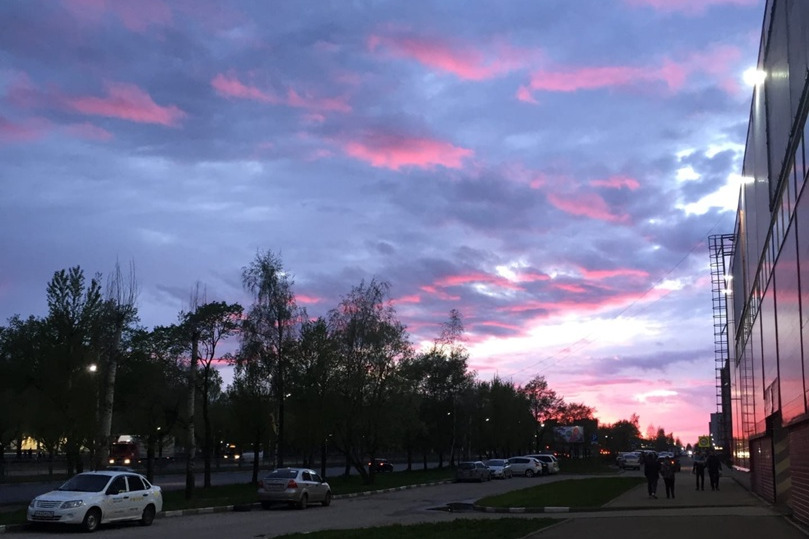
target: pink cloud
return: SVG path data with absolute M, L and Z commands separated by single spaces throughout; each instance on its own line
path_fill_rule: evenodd
M 447 276 L 436 281 L 436 286 L 445 287 L 463 286 L 469 284 L 487 284 L 511 290 L 522 290 L 522 288 L 506 278 L 482 273 L 473 273 L 475 274 Z
M 271 94 L 265 92 L 254 86 L 250 86 L 243 83 L 233 75 L 226 75 L 219 73 L 211 81 L 212 87 L 222 96 L 242 99 L 246 99 L 275 104 L 279 102 L 278 98 Z
M 303 294 L 296 294 L 295 298 L 298 303 L 309 305 L 310 304 L 315 304 L 320 303 L 324 299 L 319 297 Z
M 708 50 L 694 53 L 678 61 L 666 58 L 662 60 L 660 66 L 614 66 L 544 69 L 533 72 L 528 85 L 519 87 L 516 98 L 524 102 L 537 103 L 533 93 L 538 91 L 561 92 L 571 92 L 663 82 L 672 93 L 678 91 L 684 87 L 689 77 L 695 73 L 704 73 L 715 79 L 726 92 L 736 94 L 740 92 L 741 88 L 734 70 L 741 57 L 740 50 L 731 46 L 721 45 Z
M 747 6 L 758 6 L 761 0 L 624 0 L 624 2 L 632 6 L 646 6 L 664 12 L 672 12 L 677 11 L 695 15 L 704 13 L 709 8 L 713 6 L 729 5 L 746 7 Z
M 284 105 L 289 107 L 320 111 L 350 112 L 352 109 L 345 98 L 320 98 L 307 93 L 302 94 L 294 89 L 288 89 L 286 97 L 281 97 L 270 91 L 263 90 L 256 86 L 243 83 L 234 73 L 223 74 L 219 73 L 211 81 L 211 85 L 220 95 L 231 98 L 246 99 L 274 105 Z M 319 118 L 314 116 L 308 119 L 310 120 Z M 318 117 L 322 120 L 322 114 Z
M 97 24 L 103 21 L 104 17 L 109 15 L 117 18 L 128 29 L 135 32 L 145 32 L 152 26 L 165 26 L 171 24 L 173 19 L 171 9 L 163 0 L 139 0 L 135 2 L 123 2 L 115 0 L 65 0 L 61 3 L 77 19 L 93 24 Z
M 580 270 L 585 279 L 592 280 L 601 280 L 616 277 L 620 277 L 624 276 L 645 278 L 649 276 L 648 272 L 631 268 L 623 268 L 612 270 L 588 270 L 580 267 Z
M 437 40 L 397 37 L 384 37 L 372 34 L 367 41 L 369 50 L 375 51 L 382 46 L 395 56 L 414 60 L 430 68 L 451 73 L 464 80 L 480 80 L 491 79 L 522 67 L 526 54 L 506 46 L 497 46 L 493 52 L 485 52 L 468 45 L 453 45 Z
M 525 102 L 533 104 L 538 104 L 538 101 L 533 95 L 530 88 L 525 86 L 520 86 L 517 91 L 516 96 L 519 101 Z
M 426 293 L 438 299 L 446 301 L 457 301 L 461 299 L 460 296 L 447 293 L 442 290 L 439 290 L 437 287 L 429 285 L 424 285 L 419 288 Z
M 414 294 L 414 295 L 403 296 L 392 300 L 393 304 L 416 304 L 421 302 L 420 296 Z
M 13 142 L 28 142 L 39 139 L 44 136 L 45 130 L 41 122 L 34 122 L 30 121 L 23 123 L 17 123 L 0 116 L 0 141 Z
M 581 216 L 603 221 L 621 223 L 627 223 L 630 217 L 626 214 L 617 215 L 611 212 L 605 201 L 601 197 L 594 193 L 577 194 L 566 197 L 557 194 L 551 193 L 547 195 L 548 200 L 554 207 L 572 215 Z
M 64 98 L 63 101 L 68 107 L 85 114 L 123 119 L 140 123 L 150 123 L 168 126 L 175 126 L 187 114 L 174 105 L 164 107 L 156 104 L 149 94 L 132 84 L 124 83 L 105 83 L 107 93 L 106 97 L 88 97 Z
M 640 186 L 639 182 L 634 178 L 623 176 L 612 176 L 605 179 L 591 181 L 590 184 L 594 187 L 601 187 L 617 189 L 626 188 L 633 191 L 639 188 Z
M 463 159 L 474 155 L 471 150 L 455 146 L 447 142 L 420 137 L 410 137 L 403 135 L 377 132 L 360 140 L 351 140 L 340 143 L 347 155 L 368 163 L 377 168 L 386 168 L 394 170 L 409 166 L 424 168 L 431 168 L 438 165 L 448 168 L 461 168 Z
M 67 125 L 67 131 L 72 134 L 81 138 L 98 141 L 108 141 L 113 139 L 114 135 L 108 131 L 102 128 L 87 122 L 84 123 Z

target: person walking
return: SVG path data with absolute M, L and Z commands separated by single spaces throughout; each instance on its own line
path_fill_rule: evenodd
M 661 466 L 657 458 L 657 455 L 653 452 L 646 452 L 644 460 L 644 474 L 647 480 L 647 487 L 649 498 L 657 498 L 656 493 L 657 487 Z
M 675 467 L 673 460 L 666 458 L 661 463 L 660 474 L 664 481 L 666 494 L 666 498 L 675 498 L 675 480 L 676 476 Z
M 696 478 L 696 490 L 704 490 L 705 473 L 706 461 L 704 454 L 701 452 L 699 452 L 694 455 L 692 471 Z
M 719 490 L 719 478 L 721 475 L 721 462 L 718 455 L 712 450 L 707 457 L 705 467 L 707 468 L 711 486 L 711 490 Z

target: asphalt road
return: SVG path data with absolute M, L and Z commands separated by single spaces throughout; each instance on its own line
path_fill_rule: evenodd
M 0 506 L 14 504 L 26 504 L 35 497 L 56 488 L 62 484 L 65 480 L 49 481 L 44 480 L 39 482 L 9 483 L 0 483 Z M 211 474 L 212 485 L 222 485 L 244 483 L 249 483 L 252 477 L 252 469 L 248 467 L 216 471 Z M 181 490 L 185 488 L 185 473 L 171 473 L 155 476 L 154 484 L 160 486 L 164 491 Z M 340 475 L 344 472 L 344 467 L 328 467 L 327 474 L 332 477 Z M 199 471 L 195 474 L 197 487 L 203 485 L 203 474 Z M 406 469 L 406 465 L 398 464 L 394 466 L 394 471 L 402 471 Z M 422 464 L 414 467 L 417 471 L 422 469 Z M 259 475 L 266 472 L 266 470 L 260 470 Z M 146 473 L 142 470 L 137 469 L 138 473 Z M 428 466 L 434 466 L 436 463 L 428 463 Z M 355 474 L 356 470 L 350 470 Z
M 105 526 L 101 533 L 108 538 L 163 538 L 192 537 L 199 539 L 243 538 L 247 539 L 268 538 L 294 532 L 307 532 L 328 529 L 344 529 L 387 525 L 395 523 L 406 524 L 452 520 L 456 518 L 498 518 L 504 516 L 475 513 L 452 513 L 442 510 L 435 510 L 453 502 L 469 503 L 484 496 L 508 491 L 559 479 L 559 475 L 529 479 L 524 477 L 480 483 L 447 484 L 334 500 L 329 507 L 314 506 L 302 511 L 281 506 L 268 510 L 254 509 L 248 512 L 226 512 L 177 517 L 159 518 L 149 527 L 142 527 L 135 523 L 125 523 Z M 27 530 L 7 532 L 8 536 L 18 536 L 27 538 L 54 537 L 53 530 Z

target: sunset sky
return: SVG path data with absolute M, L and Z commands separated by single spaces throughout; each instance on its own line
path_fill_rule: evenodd
M 89 275 L 135 264 L 143 326 L 173 324 L 199 281 L 210 299 L 250 304 L 239 275 L 259 250 L 277 252 L 294 278 L 297 300 L 313 316 L 323 315 L 364 278 L 388 281 L 397 311 L 416 346 L 433 341 L 452 308 L 463 315 L 471 366 L 482 380 L 496 375 L 520 385 L 541 374 L 564 400 L 592 405 L 602 423 L 640 415 L 641 432 L 658 425 L 687 443 L 706 433 L 716 397 L 708 235 L 733 232 L 752 90 L 741 75 L 756 64 L 765 0 L 509 0 L 504 2 L 355 0 L 222 1 L 218 0 L 2 0 L 0 14 L 0 326 L 11 316 L 46 315 L 46 284 L 57 270 L 79 265 Z

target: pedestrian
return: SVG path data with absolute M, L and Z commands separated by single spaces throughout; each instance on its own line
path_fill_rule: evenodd
M 706 460 L 704 455 L 701 451 L 694 454 L 692 473 L 696 476 L 696 490 L 704 490 L 705 470 L 706 464 Z
M 721 462 L 718 455 L 712 450 L 707 457 L 705 467 L 707 468 L 711 486 L 711 490 L 719 490 L 719 478 L 721 475 Z
M 661 462 L 660 475 L 663 477 L 667 498 L 675 498 L 675 479 L 676 477 L 674 461 L 671 459 L 666 458 Z
M 646 452 L 644 460 L 644 473 L 646 477 L 648 494 L 650 498 L 657 498 L 656 493 L 660 470 L 661 467 L 656 455 L 654 452 Z

